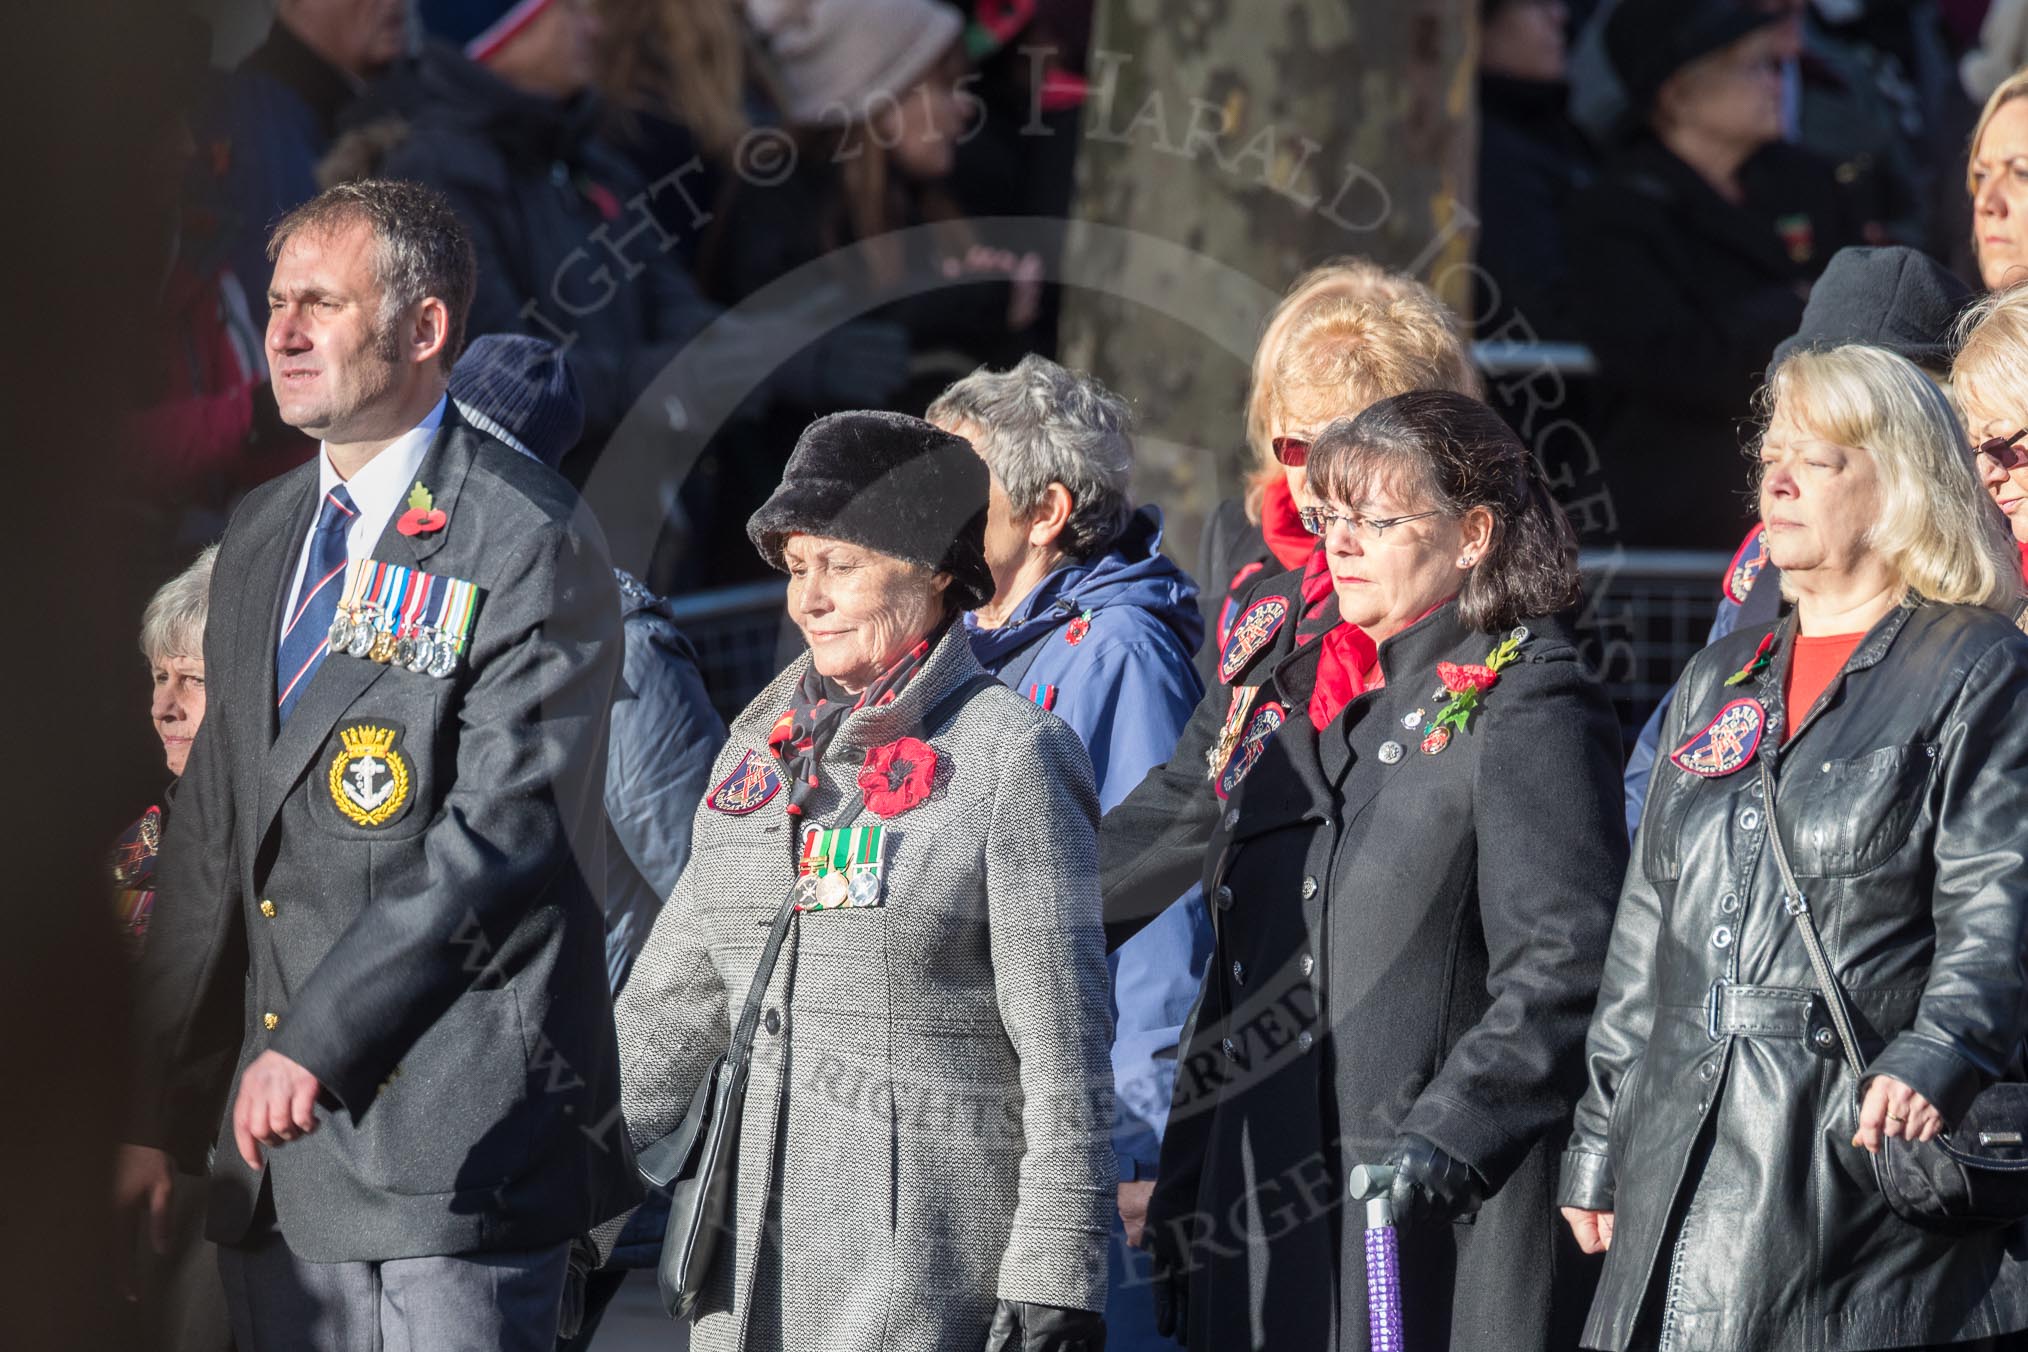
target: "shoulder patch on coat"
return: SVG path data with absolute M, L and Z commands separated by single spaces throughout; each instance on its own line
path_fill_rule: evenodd
M 1722 589 L 1726 598 L 1737 605 L 1744 605 L 1758 575 L 1768 562 L 1768 552 L 1764 526 L 1756 525 L 1739 547 L 1728 567 Z
M 1267 702 L 1254 712 L 1216 785 L 1217 794 L 1221 799 L 1229 797 L 1259 761 L 1267 744 L 1286 720 L 1286 711 L 1279 702 Z
M 1759 702 L 1751 697 L 1728 702 L 1705 728 L 1672 753 L 1669 759 L 1685 772 L 1704 778 L 1724 777 L 1737 771 L 1751 760 L 1765 729 L 1766 714 Z
M 1268 645 L 1287 619 L 1290 603 L 1282 596 L 1269 596 L 1256 602 L 1245 611 L 1234 624 L 1227 639 L 1220 661 L 1220 678 L 1229 684 L 1253 657 Z
M 706 799 L 706 805 L 716 811 L 732 815 L 746 815 L 762 807 L 782 790 L 782 781 L 773 756 L 767 753 L 748 749 L 730 774 L 713 789 Z

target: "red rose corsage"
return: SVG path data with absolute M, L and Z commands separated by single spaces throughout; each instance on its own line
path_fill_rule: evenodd
M 926 799 L 931 791 L 938 759 L 934 749 L 918 739 L 905 737 L 868 751 L 856 780 L 867 808 L 883 819 L 890 818 L 914 807 Z
M 1421 750 L 1426 755 L 1439 755 L 1449 744 L 1454 734 L 1466 730 L 1473 715 L 1479 711 L 1479 698 L 1499 681 L 1499 672 L 1517 659 L 1522 645 L 1529 637 L 1527 629 L 1516 627 L 1502 643 L 1489 653 L 1485 664 L 1461 664 L 1440 660 L 1436 666 L 1442 687 L 1435 695 L 1446 700 L 1425 727 Z
M 1490 666 L 1473 664 L 1459 664 L 1440 660 L 1437 665 L 1438 673 L 1445 689 L 1455 694 L 1467 690 L 1481 694 L 1492 687 L 1498 680 L 1498 672 Z

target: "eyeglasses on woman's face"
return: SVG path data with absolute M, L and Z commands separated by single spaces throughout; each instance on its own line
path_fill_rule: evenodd
M 2028 448 L 2023 448 L 2020 444 L 2024 438 L 2028 438 L 2028 428 L 2024 428 L 2009 436 L 1988 438 L 1973 448 L 1975 456 L 1989 457 L 2003 470 L 2011 472 L 2028 460 Z
M 1321 537 L 1327 535 L 1334 524 L 1342 522 L 1360 541 L 1369 543 L 1381 541 L 1390 529 L 1399 525 L 1441 515 L 1441 510 L 1432 510 L 1386 518 L 1368 518 L 1353 514 L 1334 513 L 1321 506 L 1299 508 L 1299 516 L 1304 527 L 1312 534 Z

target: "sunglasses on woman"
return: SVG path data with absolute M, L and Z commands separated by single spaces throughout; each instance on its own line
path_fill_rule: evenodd
M 2028 450 L 2018 445 L 2024 438 L 2028 438 L 2028 428 L 2024 428 L 2009 437 L 1992 437 L 1974 447 L 1975 456 L 1985 456 L 1990 458 L 2002 469 L 2010 472 L 2028 460 Z
M 1311 444 L 1309 440 L 1298 437 L 1279 436 L 1271 439 L 1271 447 L 1277 461 L 1287 467 L 1296 468 L 1305 467 Z

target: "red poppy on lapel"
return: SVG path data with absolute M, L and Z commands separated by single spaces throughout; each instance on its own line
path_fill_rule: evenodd
M 418 481 L 408 498 L 408 509 L 396 522 L 399 534 L 410 537 L 437 532 L 447 524 L 447 513 L 434 507 L 433 495 Z
M 926 799 L 931 791 L 938 759 L 934 749 L 917 738 L 905 737 L 868 751 L 856 780 L 867 807 L 883 820 L 905 812 Z

